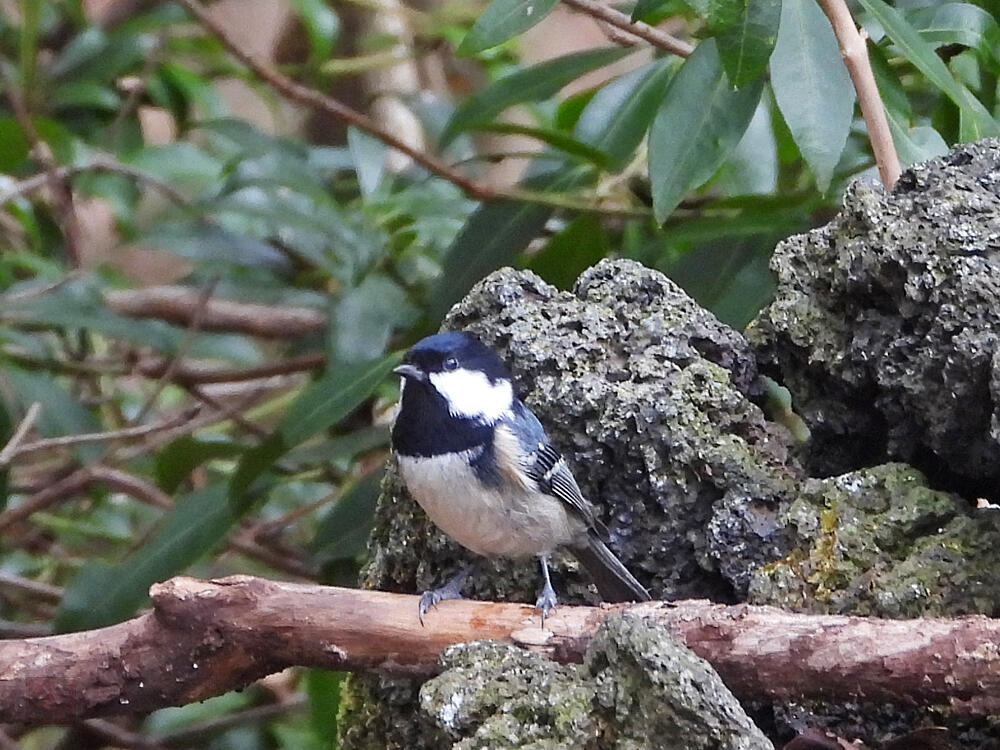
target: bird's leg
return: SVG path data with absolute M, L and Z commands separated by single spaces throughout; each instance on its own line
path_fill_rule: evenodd
M 551 584 L 548 567 L 548 557 L 544 555 L 539 557 L 540 565 L 544 583 L 542 589 L 536 602 L 536 609 L 541 610 L 542 620 L 542 626 L 544 627 L 545 619 L 552 610 L 556 608 L 557 604 L 557 598 L 554 590 Z
M 462 599 L 462 588 L 466 581 L 478 568 L 478 563 L 471 563 L 462 568 L 441 587 L 423 592 L 419 603 L 418 614 L 421 625 L 424 626 L 424 616 L 430 608 L 436 606 L 439 602 L 452 599 Z

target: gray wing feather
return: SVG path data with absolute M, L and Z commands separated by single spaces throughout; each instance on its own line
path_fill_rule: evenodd
M 607 532 L 604 526 L 594 515 L 591 505 L 583 496 L 562 455 L 549 442 L 543 427 L 532 412 L 518 400 L 514 407 L 512 420 L 515 424 L 516 432 L 522 440 L 527 458 L 526 472 L 537 484 L 540 490 L 562 501 L 578 515 L 592 530 L 605 537 Z

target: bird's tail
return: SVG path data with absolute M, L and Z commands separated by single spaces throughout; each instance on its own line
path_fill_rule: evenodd
M 609 603 L 616 603 L 636 601 L 648 601 L 651 597 L 645 588 L 637 581 L 608 547 L 594 534 L 589 534 L 587 546 L 574 547 L 572 551 L 594 581 L 603 600 Z

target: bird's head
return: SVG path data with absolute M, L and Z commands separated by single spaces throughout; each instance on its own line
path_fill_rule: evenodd
M 403 378 L 402 400 L 405 409 L 407 393 L 430 395 L 437 394 L 444 400 L 451 416 L 493 423 L 512 408 L 514 395 L 509 371 L 498 355 L 468 332 L 447 332 L 426 337 L 411 348 L 400 365 L 393 370 Z

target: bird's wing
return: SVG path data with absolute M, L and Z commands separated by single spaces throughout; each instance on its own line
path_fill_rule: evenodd
M 516 433 L 522 437 L 526 456 L 526 473 L 538 486 L 541 491 L 559 499 L 575 512 L 588 526 L 596 531 L 602 536 L 606 536 L 606 530 L 603 525 L 594 515 L 591 505 L 583 496 L 564 458 L 559 451 L 550 444 L 543 428 L 533 413 L 525 406 L 517 401 L 513 410 L 513 420 L 516 424 Z

